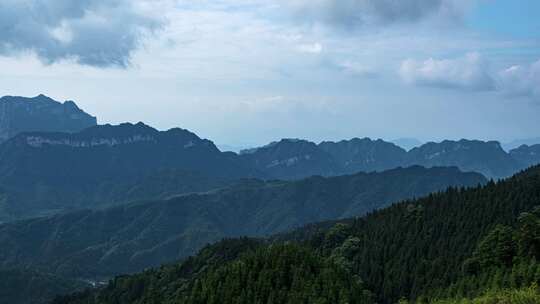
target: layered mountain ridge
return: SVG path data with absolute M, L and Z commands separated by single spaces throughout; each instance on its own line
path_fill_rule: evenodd
M 51 214 L 64 210 L 95 207 L 124 202 L 129 199 L 159 198 L 167 195 L 198 191 L 204 191 L 227 184 L 230 180 L 253 177 L 264 177 L 264 174 L 244 164 L 235 153 L 221 153 L 211 141 L 200 138 L 187 130 L 173 129 L 166 131 L 159 131 L 141 123 L 136 124 L 106 125 L 90 127 L 78 133 L 50 133 L 40 132 L 22 133 L 0 145 L 0 193 L 4 193 L 4 199 L 0 201 L 0 221 Z M 135 188 L 140 189 L 148 188 L 146 194 L 156 194 L 157 198 L 143 194 L 134 198 L 130 191 Z M 151 182 L 156 178 L 162 179 L 162 183 L 158 184 Z M 174 193 L 174 187 L 178 192 Z
M 264 236 L 302 226 L 308 223 L 362 215 L 400 200 L 422 196 L 435 191 L 441 191 L 451 186 L 460 187 L 469 187 L 485 183 L 485 178 L 478 173 L 464 173 L 455 168 L 428 168 L 416 167 L 400 168 L 378 173 L 366 173 L 328 178 L 316 177 L 290 182 L 279 181 L 243 180 L 229 187 L 205 193 L 180 195 L 166 200 L 134 203 L 98 210 L 81 210 L 38 219 L 32 219 L 0 225 L 0 263 L 0 267 L 30 268 L 74 278 L 97 278 L 138 271 L 182 258 L 194 253 L 203 246 L 226 237 L 249 236 Z
M 427 143 L 408 151 L 392 143 L 381 140 L 373 140 L 369 138 L 355 138 L 336 142 L 325 141 L 318 144 L 303 140 L 284 140 L 261 147 L 243 151 L 239 156 L 273 177 L 283 179 L 293 179 L 316 175 L 328 176 L 361 172 L 380 171 L 403 166 L 421 165 L 426 167 L 441 166 L 455 166 L 464 171 L 473 171 L 481 173 L 489 178 L 499 179 L 510 176 L 522 169 L 540 163 L 540 155 L 537 147 L 524 147 L 513 150 L 508 153 L 503 150 L 499 142 L 493 141 L 465 140 L 454 141 L 446 140 L 438 143 L 432 142 Z

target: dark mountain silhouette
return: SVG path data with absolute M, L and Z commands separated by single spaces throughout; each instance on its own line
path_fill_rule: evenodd
M 68 101 L 61 103 L 43 95 L 32 98 L 10 96 L 5 96 L 0 99 L 0 142 L 3 142 L 21 133 L 38 131 L 47 132 L 77 132 L 89 127 L 95 126 L 97 122 L 95 117 L 89 115 L 82 110 L 72 101 Z

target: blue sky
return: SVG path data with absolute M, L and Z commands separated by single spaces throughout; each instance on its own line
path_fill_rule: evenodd
M 423 141 L 466 138 L 491 139 L 503 141 L 540 136 L 540 17 L 540 1 L 468 0 L 196 0 L 95 0 L 81 1 L 5 0 L 0 5 L 0 95 L 34 96 L 42 93 L 59 100 L 73 100 L 104 123 L 143 121 L 160 129 L 184 127 L 220 144 L 239 146 L 259 145 L 285 137 L 305 138 L 316 141 L 360 137 L 385 138 L 416 137 Z
M 532 0 L 516 0 L 512 1 L 506 0 L 493 0 L 480 2 L 477 8 L 472 11 L 467 19 L 467 23 L 473 28 L 480 31 L 484 31 L 489 34 L 495 34 L 537 39 L 540 37 L 540 20 L 539 16 L 540 8 L 540 2 Z

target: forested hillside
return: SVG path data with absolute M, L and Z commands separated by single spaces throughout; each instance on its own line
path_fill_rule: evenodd
M 185 262 L 138 275 L 118 278 L 106 288 L 57 299 L 56 303 L 128 303 L 115 301 L 120 298 L 115 295 L 129 296 L 132 302 L 148 299 L 145 303 L 151 303 L 151 299 L 160 299 L 155 286 L 167 286 L 167 299 L 175 299 L 176 303 L 204 303 L 213 296 L 228 300 L 222 303 L 267 303 L 263 299 L 275 298 L 292 291 L 301 291 L 299 297 L 309 298 L 317 288 L 317 282 L 324 282 L 329 276 L 335 284 L 328 284 L 318 303 L 395 303 L 399 301 L 453 303 L 461 299 L 476 298 L 475 303 L 491 303 L 486 300 L 507 299 L 513 304 L 519 296 L 533 304 L 538 298 L 538 291 L 534 284 L 540 282 L 540 273 L 537 262 L 540 245 L 540 213 L 537 207 L 540 202 L 540 167 L 534 167 L 505 181 L 471 189 L 454 188 L 416 200 L 409 200 L 383 210 L 374 212 L 365 217 L 330 224 L 314 225 L 262 242 L 253 241 L 254 247 L 236 246 L 235 242 L 227 241 L 204 250 L 196 257 Z M 240 256 L 220 266 L 204 259 L 220 251 L 212 249 L 224 247 Z M 246 274 L 255 286 L 268 286 L 265 288 L 248 288 L 245 293 L 230 293 L 234 288 L 246 280 Z M 193 260 L 208 265 L 198 267 L 199 271 L 186 277 L 179 269 L 191 269 Z M 295 282 L 294 278 L 301 274 L 306 285 L 284 285 L 279 282 Z M 265 269 L 276 269 L 281 276 L 265 275 Z M 278 245 L 291 240 L 301 245 Z M 310 262 L 295 258 L 299 252 Z M 213 285 L 221 279 L 227 285 Z M 362 295 L 356 294 L 357 290 L 363 290 Z M 228 294 L 223 286 L 230 287 Z M 283 300 L 274 303 L 289 303 Z
M 454 168 L 431 168 L 412 167 L 377 173 L 361 173 L 354 175 L 328 178 L 316 177 L 294 182 L 245 180 L 230 187 L 212 192 L 184 195 L 160 201 L 146 201 L 99 210 L 83 210 L 47 217 L 0 225 L 0 247 L 4 248 L 0 253 L 0 266 L 35 268 L 69 277 L 93 279 L 140 271 L 146 268 L 177 260 L 192 254 L 205 245 L 225 237 L 250 236 L 265 236 L 299 227 L 308 223 L 362 215 L 374 209 L 384 207 L 395 201 L 422 196 L 435 191 L 441 191 L 450 186 L 475 186 L 486 181 L 481 175 L 474 173 L 464 173 Z

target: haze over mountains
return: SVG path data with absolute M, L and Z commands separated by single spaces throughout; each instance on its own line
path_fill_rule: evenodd
M 393 143 L 366 138 L 316 144 L 305 140 L 284 139 L 262 147 L 243 151 L 239 154 L 220 151 L 211 141 L 201 138 L 189 131 L 177 128 L 166 131 L 159 131 L 142 123 L 92 126 L 76 133 L 75 125 L 82 129 L 84 123 L 95 124 L 95 118 L 84 113 L 73 102 L 59 103 L 41 95 L 31 99 L 8 97 L 2 98 L 2 104 L 9 104 L 11 108 L 29 109 L 28 113 L 38 121 L 59 120 L 56 124 L 52 122 L 53 131 L 63 126 L 62 132 L 51 132 L 47 129 L 10 135 L 14 136 L 0 145 L 0 222 L 52 214 L 73 209 L 103 207 L 135 200 L 160 199 L 183 193 L 205 191 L 229 185 L 238 179 L 249 178 L 293 180 L 317 175 L 329 176 L 386 170 L 417 165 L 428 167 L 454 166 L 465 172 L 478 172 L 489 178 L 502 178 L 540 162 L 539 146 L 524 146 L 506 153 L 498 143 L 466 140 L 424 144 L 407 152 Z M 43 109 L 54 108 L 53 114 L 64 108 L 77 109 L 76 114 L 64 111 L 69 116 L 51 117 L 48 111 L 38 111 L 33 108 Z M 13 117 L 3 116 L 6 121 L 20 120 L 18 112 Z

